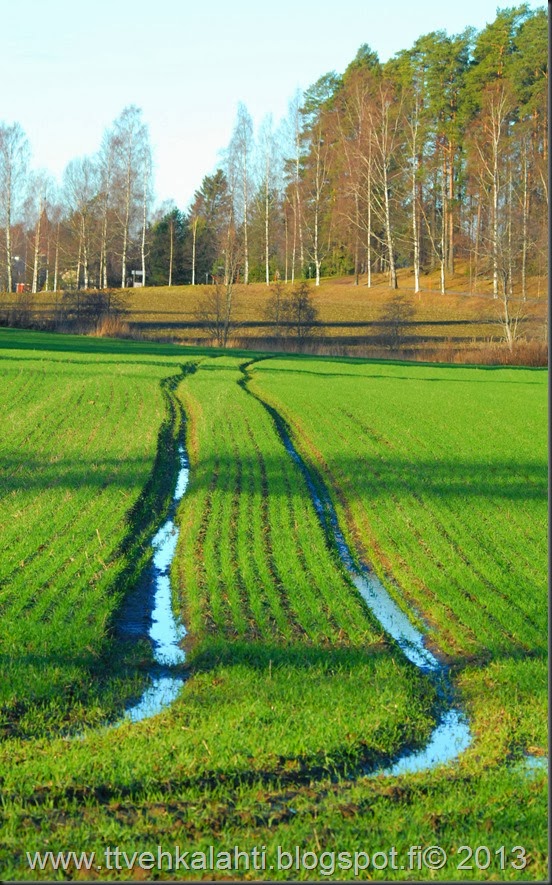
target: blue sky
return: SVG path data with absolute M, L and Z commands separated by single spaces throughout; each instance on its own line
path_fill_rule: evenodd
M 215 168 L 219 150 L 229 142 L 239 101 L 245 102 L 257 125 L 266 113 L 272 113 L 277 122 L 286 112 L 288 103 L 297 89 L 304 89 L 329 70 L 343 71 L 362 43 L 368 43 L 384 61 L 400 49 L 409 48 L 419 35 L 442 28 L 452 35 L 470 24 L 479 29 L 496 16 L 497 0 L 430 0 L 383 2 L 379 0 L 282 0 L 268 7 L 254 0 L 211 0 L 203 3 L 186 0 L 93 0 L 92 4 L 71 0 L 12 0 L 2 11 L 2 32 L 0 121 L 20 121 L 31 142 L 34 166 L 47 168 L 58 178 L 70 158 L 97 151 L 104 131 L 128 103 L 141 107 L 150 130 L 156 165 L 156 189 L 159 200 L 173 197 L 179 207 L 185 209 L 204 176 Z M 531 9 L 545 4 L 529 1 Z

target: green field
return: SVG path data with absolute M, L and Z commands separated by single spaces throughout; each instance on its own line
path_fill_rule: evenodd
M 1 499 L 0 639 L 0 879 L 165 878 L 351 879 L 355 869 L 331 868 L 329 852 L 397 852 L 398 864 L 358 872 L 360 877 L 378 879 L 545 879 L 547 871 L 547 775 L 525 771 L 523 757 L 546 753 L 546 519 L 546 374 L 544 370 L 472 368 L 309 357 L 256 359 L 255 355 L 0 330 Z M 396 778 L 368 776 L 371 769 L 410 746 L 424 746 L 439 713 L 434 683 L 416 669 L 383 631 L 355 589 L 316 516 L 303 475 L 286 452 L 264 401 L 283 417 L 305 462 L 330 493 L 351 549 L 377 573 L 397 602 L 426 633 L 427 644 L 450 664 L 453 681 L 472 725 L 473 743 L 455 764 Z M 176 445 L 183 429 L 190 460 L 190 484 L 178 508 L 179 540 L 171 574 L 175 607 L 186 624 L 187 681 L 177 701 L 158 717 L 109 729 L 147 685 L 152 650 L 146 641 L 131 642 L 116 629 L 121 606 L 151 557 L 149 541 L 167 511 L 176 475 Z M 327 854 L 316 868 L 208 870 L 105 869 L 104 850 L 117 845 L 126 855 L 175 847 L 194 852 L 265 847 L 269 866 L 280 850 Z M 29 868 L 25 852 L 97 852 L 91 871 Z M 401 868 L 413 846 L 442 846 L 449 860 L 441 870 Z M 481 847 L 478 867 L 459 846 Z M 526 867 L 518 868 L 516 846 L 524 846 Z

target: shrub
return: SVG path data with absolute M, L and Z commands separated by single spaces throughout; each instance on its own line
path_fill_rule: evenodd
M 386 343 L 395 348 L 399 346 L 404 336 L 406 326 L 410 323 L 415 312 L 415 308 L 404 294 L 396 294 L 387 301 L 383 308 L 381 316 L 382 333 L 386 339 Z
M 271 288 L 271 294 L 265 310 L 265 318 L 274 325 L 275 337 L 280 338 L 291 336 L 296 337 L 299 342 L 303 342 L 311 336 L 317 325 L 319 312 L 313 300 L 310 286 L 306 281 L 302 281 L 295 285 L 291 292 L 286 292 L 284 285 L 279 280 Z
M 128 303 L 127 296 L 118 290 L 107 289 L 103 290 L 86 290 L 64 291 L 56 306 L 56 326 L 70 329 L 74 331 L 91 332 L 98 334 L 99 329 L 108 321 L 122 323 L 128 312 Z

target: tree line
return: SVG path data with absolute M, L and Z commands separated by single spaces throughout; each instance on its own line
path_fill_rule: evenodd
M 17 284 L 30 286 L 31 291 L 90 288 L 106 289 L 110 286 L 127 286 L 136 274 L 146 280 L 153 196 L 152 155 L 148 129 L 137 106 L 128 106 L 105 132 L 100 148 L 96 154 L 71 160 L 65 169 L 59 187 L 48 172 L 29 170 L 30 145 L 20 123 L 0 124 L 0 227 L 2 248 L 0 252 L 0 287 L 11 292 Z
M 496 19 L 479 32 L 470 27 L 453 37 L 440 30 L 422 37 L 385 63 L 364 43 L 343 74 L 327 73 L 290 103 L 288 117 L 276 128 L 268 115 L 256 133 L 248 109 L 240 103 L 233 132 L 216 170 L 205 176 L 186 211 L 169 202 L 155 210 L 149 133 L 138 108 L 128 106 L 107 130 L 97 154 L 69 162 L 58 188 L 46 173 L 29 172 L 29 144 L 19 124 L 0 124 L 0 286 L 11 291 L 23 279 L 32 290 L 126 286 L 137 280 L 152 285 L 313 280 L 318 285 L 322 276 L 351 274 L 356 283 L 371 286 L 374 273 L 387 273 L 390 288 L 396 288 L 399 268 L 412 267 L 415 291 L 421 289 L 423 274 L 439 268 L 441 292 L 459 265 L 469 275 L 472 292 L 481 280 L 492 280 L 493 292 L 526 294 L 528 276 L 547 273 L 547 10 L 522 6 L 497 11 Z

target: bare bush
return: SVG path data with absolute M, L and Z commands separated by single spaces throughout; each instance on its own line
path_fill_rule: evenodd
M 415 308 L 405 294 L 396 294 L 386 302 L 381 315 L 382 333 L 390 347 L 396 348 L 399 347 L 403 340 L 406 327 L 411 321 L 415 313 Z
M 123 324 L 129 310 L 127 296 L 118 290 L 105 289 L 107 290 L 85 290 L 65 291 L 56 303 L 55 314 L 57 327 L 72 331 L 91 332 L 98 334 L 100 329 L 110 322 L 114 323 Z
M 520 335 L 520 326 L 526 318 L 526 306 L 522 298 L 514 299 L 509 292 L 505 281 L 503 291 L 499 301 L 498 320 L 502 331 L 503 339 L 512 351 Z
M 35 306 L 35 298 L 33 294 L 26 292 L 17 293 L 9 311 L 8 318 L 8 324 L 13 327 L 28 328 L 33 325 Z
M 295 338 L 301 345 L 309 339 L 317 326 L 319 313 L 313 299 L 310 286 L 306 281 L 302 281 L 295 285 L 291 292 L 286 292 L 283 284 L 279 280 L 271 288 L 271 294 L 265 310 L 265 318 L 274 325 L 275 337 L 281 339 L 289 337 Z
M 195 312 L 195 319 L 209 332 L 218 347 L 227 347 L 229 338 L 238 325 L 235 321 L 236 298 L 235 285 L 231 278 L 224 281 L 219 280 L 212 286 L 202 287 L 201 301 Z
M 319 312 L 314 303 L 311 292 L 311 288 L 307 282 L 303 281 L 295 286 L 291 293 L 289 300 L 289 315 L 290 329 L 299 341 L 304 341 L 311 336 L 313 331 L 317 324 Z
M 272 323 L 275 337 L 280 338 L 284 336 L 286 327 L 285 324 L 287 316 L 287 302 L 288 298 L 284 284 L 280 279 L 270 286 L 270 295 L 264 311 L 265 319 Z

